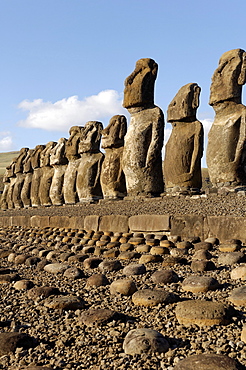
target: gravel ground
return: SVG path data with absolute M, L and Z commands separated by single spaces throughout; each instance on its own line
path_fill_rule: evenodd
M 80 370 L 85 369 L 101 370 L 106 369 L 174 369 L 179 360 L 194 354 L 213 353 L 226 355 L 238 361 L 238 369 L 246 369 L 246 345 L 241 339 L 242 328 L 245 321 L 245 306 L 234 306 L 228 299 L 232 290 L 245 285 L 242 279 L 232 280 L 230 274 L 231 270 L 244 263 L 220 264 L 217 259 L 222 253 L 215 244 L 210 252 L 216 269 L 209 271 L 193 272 L 191 265 L 192 258 L 195 252 L 195 240 L 185 256 L 186 264 L 177 263 L 168 267 L 161 262 L 145 264 L 147 271 L 144 275 L 134 275 L 127 278 L 134 281 L 138 289 L 160 289 L 176 294 L 178 301 L 203 299 L 222 303 L 230 309 L 229 322 L 225 324 L 202 327 L 193 324 L 187 327 L 179 324 L 175 314 L 176 303 L 162 304 L 152 307 L 134 306 L 131 296 L 114 295 L 110 294 L 110 284 L 117 279 L 124 278 L 123 269 L 104 273 L 109 281 L 109 285 L 97 287 L 86 287 L 87 279 L 95 273 L 101 273 L 98 267 L 86 269 L 83 262 L 66 261 L 70 255 L 86 255 L 93 257 L 100 252 L 95 247 L 96 239 L 102 239 L 101 235 L 87 235 L 87 240 L 83 237 L 86 232 L 54 228 L 41 230 L 17 227 L 11 227 L 6 229 L 0 228 L 0 239 L 1 243 L 0 254 L 0 278 L 8 272 L 2 270 L 7 268 L 19 274 L 19 279 L 31 280 L 35 286 L 55 286 L 63 293 L 81 297 L 86 304 L 82 310 L 59 310 L 46 307 L 42 295 L 36 302 L 28 298 L 28 289 L 20 290 L 15 289 L 15 281 L 0 284 L 0 333 L 17 331 L 32 336 L 36 341 L 35 347 L 29 349 L 17 348 L 14 353 L 3 354 L 0 358 L 0 369 L 19 370 L 31 365 L 48 366 L 55 370 L 72 369 Z M 113 203 L 113 210 L 106 205 L 101 207 L 97 205 L 66 207 L 59 208 L 56 212 L 62 212 L 66 208 L 69 214 L 74 215 L 79 211 L 100 214 L 110 214 L 116 212 L 120 214 L 136 214 L 135 205 L 138 213 L 166 213 L 173 212 L 178 213 L 191 212 L 191 207 L 195 213 L 203 214 L 205 205 L 216 214 L 224 207 L 223 213 L 235 206 L 238 215 L 243 215 L 245 198 L 230 197 L 230 206 L 226 199 L 212 197 L 208 199 L 190 200 L 185 198 L 177 199 L 166 199 L 162 201 L 137 203 L 131 202 Z M 124 353 L 123 342 L 129 330 L 138 328 L 148 328 L 156 330 L 164 335 L 170 347 L 166 353 L 147 353 L 132 356 Z M 63 272 L 52 274 L 41 269 L 40 264 L 27 266 L 26 256 L 39 257 L 44 264 L 57 262 L 80 268 L 85 276 L 75 280 L 64 276 Z M 182 281 L 190 275 L 210 276 L 218 280 L 220 288 L 204 293 L 193 293 L 182 290 Z M 90 308 L 108 308 L 121 314 L 118 319 L 90 327 L 80 323 L 80 314 Z M 172 269 L 179 277 L 178 282 L 166 284 L 154 284 L 151 277 L 155 270 Z M 139 256 L 130 260 L 122 260 L 118 254 L 122 248 L 120 241 L 111 251 L 116 253 L 114 258 L 108 258 L 103 254 L 99 255 L 102 260 L 119 260 L 123 267 L 139 261 Z M 53 251 L 53 258 L 49 257 L 49 262 L 44 257 L 49 251 Z M 48 209 L 40 209 L 41 214 L 53 211 L 52 206 Z M 141 246 L 148 244 L 147 235 L 141 242 Z M 106 244 L 101 251 L 110 251 Z M 245 256 L 245 249 L 242 245 L 241 250 Z M 139 246 L 135 245 L 133 250 L 138 250 Z M 162 256 L 164 260 L 170 254 Z M 176 249 L 176 245 L 168 251 Z M 6 215 L 12 212 L 7 210 Z
M 235 194 L 221 195 L 214 195 L 210 194 L 205 197 L 203 196 L 197 199 L 183 196 L 175 197 L 169 196 L 165 196 L 162 198 L 148 198 L 146 199 L 140 198 L 136 200 L 124 201 L 104 201 L 99 204 L 77 204 L 69 206 L 69 205 L 58 207 L 53 206 L 49 207 L 44 207 L 25 209 L 16 209 L 12 210 L 0 211 L 0 215 L 4 216 L 21 215 L 43 215 L 65 215 L 70 216 L 91 215 L 93 214 L 101 216 L 106 215 L 117 214 L 130 216 L 140 214 L 175 214 L 179 215 L 186 214 L 209 215 L 215 215 L 219 216 L 223 215 L 242 216 L 246 216 L 246 197 Z

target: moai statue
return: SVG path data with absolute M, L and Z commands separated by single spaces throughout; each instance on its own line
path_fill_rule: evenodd
M 24 208 L 27 208 L 31 206 L 31 187 L 33 176 L 33 170 L 31 162 L 31 157 L 34 151 L 33 149 L 29 149 L 27 154 L 24 160 L 23 161 L 23 172 L 25 176 L 23 186 L 21 192 L 21 198 Z
M 39 196 L 41 204 L 41 205 L 46 206 L 51 206 L 52 204 L 49 194 L 53 176 L 54 174 L 54 169 L 50 164 L 50 157 L 51 151 L 57 143 L 52 141 L 51 141 L 46 144 L 45 149 L 41 152 L 40 159 L 40 165 L 42 172 L 41 181 L 40 179 Z
M 8 190 L 7 197 L 6 195 L 7 207 L 8 209 L 12 209 L 14 208 L 13 197 L 13 193 L 16 180 L 15 168 L 17 159 L 17 157 L 13 159 L 9 167 L 10 167 L 9 173 L 8 174 L 10 182 L 10 184 Z
M 23 204 L 21 198 L 21 192 L 24 182 L 25 178 L 25 174 L 23 172 L 23 163 L 28 152 L 29 148 L 22 148 L 18 157 L 16 163 L 14 172 L 15 170 L 16 179 L 13 191 L 13 198 L 14 208 L 22 208 Z
M 61 137 L 58 141 L 57 145 L 51 150 L 50 155 L 50 164 L 54 169 L 54 173 L 50 189 L 50 198 L 52 202 L 53 205 L 55 205 L 59 206 L 64 204 L 63 191 L 63 189 L 64 177 L 67 166 L 68 161 L 65 154 L 66 146 L 67 139 Z
M 4 210 L 8 209 L 7 197 L 10 185 L 10 180 L 12 171 L 11 166 L 10 164 L 9 166 L 7 166 L 4 174 L 3 179 L 4 188 L 1 199 L 1 209 Z
M 41 204 L 39 196 L 39 190 L 42 174 L 42 170 L 40 166 L 40 157 L 42 152 L 45 148 L 45 146 L 43 145 L 37 145 L 31 155 L 31 163 L 33 171 L 33 174 L 31 186 L 31 203 L 32 207 L 37 207 Z
M 102 198 L 102 192 L 100 182 L 100 176 L 102 163 L 104 156 L 99 150 L 101 137 L 103 126 L 101 122 L 94 121 L 90 121 L 86 123 L 82 132 L 81 140 L 79 146 L 79 150 L 80 156 L 78 169 L 77 182 L 77 191 L 80 202 L 88 202 L 97 200 Z
M 207 162 L 210 179 L 213 185 L 217 187 L 227 187 L 233 192 L 237 186 L 246 185 L 246 108 L 242 103 L 241 99 L 242 95 L 242 87 L 246 81 L 246 52 L 241 49 L 234 49 L 223 54 L 219 61 L 219 65 L 214 73 L 210 90 L 210 104 L 215 111 L 215 119 L 208 135 Z
M 125 174 L 127 191 L 128 195 L 133 196 L 139 195 L 144 196 L 156 196 L 163 192 L 164 188 L 162 169 L 162 159 L 161 152 L 163 144 L 164 134 L 164 118 L 163 113 L 160 108 L 154 105 L 154 84 L 156 79 L 158 66 L 153 59 L 145 58 L 137 61 L 135 69 L 131 75 L 125 79 L 124 99 L 123 106 L 128 109 L 131 116 L 130 124 L 125 139 L 123 154 L 123 170 Z
M 124 144 L 124 137 L 126 133 L 127 129 L 127 123 L 125 115 L 116 115 L 111 118 L 108 126 L 102 132 L 102 146 L 105 150 L 105 157 L 102 165 L 100 181 L 104 198 L 108 198 L 112 199 L 123 198 L 126 194 L 126 188 L 125 177 L 122 166 L 122 160 Z
M 201 165 L 201 160 L 203 153 L 203 127 L 200 121 L 196 120 L 196 112 L 199 105 L 199 97 L 201 89 L 196 83 L 189 83 L 181 88 L 168 106 L 167 121 L 172 123 L 172 133 L 166 145 L 164 164 L 164 178 L 167 193 L 181 193 L 183 192 L 193 194 L 200 191 L 202 186 Z
M 78 197 L 76 189 L 76 185 L 77 173 L 79 163 L 78 158 L 79 160 L 80 156 L 78 152 L 79 148 L 79 143 L 81 138 L 81 134 L 83 130 L 83 127 L 77 126 L 72 126 L 69 131 L 70 136 L 66 144 L 65 151 L 65 155 L 68 160 L 68 164 L 65 172 L 64 179 L 63 190 L 64 196 L 64 200 L 66 204 L 73 204 L 78 201 Z

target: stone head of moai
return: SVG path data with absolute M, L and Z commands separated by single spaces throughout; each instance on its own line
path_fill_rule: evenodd
M 80 154 L 85 153 L 92 153 L 99 152 L 101 137 L 103 128 L 103 124 L 101 122 L 95 121 L 88 121 L 85 125 L 82 131 L 81 136 L 81 140 L 79 144 L 79 152 Z
M 66 164 L 67 164 L 67 159 L 65 153 L 67 139 L 62 137 L 62 138 L 59 139 L 57 143 L 52 149 L 50 153 L 50 163 L 52 166 L 54 165 L 61 164 L 59 165 Z
M 78 150 L 79 146 L 79 142 L 81 138 L 81 134 L 83 129 L 83 127 L 79 126 L 72 126 L 69 130 L 69 134 L 70 136 L 66 144 L 66 150 L 65 150 L 67 158 L 70 160 L 79 158 Z
M 124 96 L 123 107 L 127 108 L 142 107 L 148 107 L 154 105 L 154 86 L 157 75 L 158 67 L 157 63 L 153 59 L 147 58 L 141 58 L 136 63 L 135 70 L 126 78 L 125 83 Z
M 48 166 L 50 166 L 50 157 L 51 151 L 57 143 L 52 141 L 51 141 L 47 143 L 44 150 L 41 152 L 40 159 L 40 163 L 41 167 Z
M 127 129 L 127 121 L 125 116 L 123 115 L 115 115 L 110 119 L 109 124 L 102 132 L 102 148 L 118 148 L 124 146 L 124 137 L 126 133 Z
M 241 49 L 233 49 L 223 54 L 220 59 L 218 68 L 214 72 L 210 89 L 210 99 L 209 104 L 212 106 L 225 101 L 232 101 L 236 103 L 241 103 L 242 91 L 242 87 L 246 81 L 246 52 Z
M 176 121 L 195 120 L 196 118 L 196 112 L 199 105 L 199 99 L 201 88 L 195 83 L 189 83 L 180 88 L 180 89 L 171 102 L 168 107 L 167 118 L 168 122 Z
M 33 153 L 31 155 L 31 159 L 32 167 L 33 169 L 41 167 L 40 166 L 40 158 L 41 152 L 45 149 L 45 145 L 38 144 L 40 145 L 37 145 L 34 149 Z
M 26 147 L 22 148 L 21 149 L 17 158 L 15 168 L 15 173 L 19 173 L 23 172 L 23 162 L 28 152 L 29 148 L 24 148 Z

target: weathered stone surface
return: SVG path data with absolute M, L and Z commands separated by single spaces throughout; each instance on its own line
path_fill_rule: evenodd
M 110 286 L 110 293 L 113 295 L 118 293 L 125 296 L 130 296 L 137 291 L 137 288 L 134 282 L 134 281 L 127 279 L 120 279 L 112 282 Z
M 15 283 L 14 283 L 13 287 L 17 290 L 27 290 L 31 289 L 34 285 L 34 283 L 32 281 L 28 280 L 20 280 Z
M 216 268 L 216 267 L 212 261 L 204 260 L 193 260 L 191 264 L 191 270 L 194 272 L 201 272 L 215 270 Z
M 44 267 L 44 271 L 46 271 L 46 272 L 54 274 L 63 273 L 64 273 L 66 269 L 67 271 L 68 265 L 61 263 L 51 263 L 53 264 L 49 264 Z
M 143 328 L 141 329 L 134 329 L 128 332 L 125 338 L 123 345 L 124 352 L 129 355 L 133 355 L 152 352 L 150 353 L 158 352 L 160 353 L 168 351 L 169 346 L 168 342 L 162 334 L 154 330 Z
M 94 257 L 90 257 L 92 258 L 88 258 L 83 261 L 84 268 L 86 269 L 90 269 L 97 268 L 99 265 L 103 260 L 100 258 Z
M 99 149 L 101 137 L 103 126 L 101 122 L 93 121 L 88 121 L 85 125 L 82 131 L 81 138 L 79 145 L 79 152 L 80 156 L 76 183 L 76 187 L 79 199 L 80 202 L 87 201 L 93 201 L 102 198 L 102 191 L 100 181 L 100 176 L 102 163 L 105 155 L 101 153 Z
M 33 173 L 31 185 L 31 203 L 32 207 L 36 207 L 40 205 L 39 191 L 40 183 L 42 175 L 42 171 L 40 167 L 40 157 L 42 152 L 45 148 L 45 146 L 43 145 L 37 145 L 31 155 L 31 164 L 33 171 Z
M 11 216 L 9 220 L 11 224 L 11 226 L 15 226 L 13 225 L 25 227 L 30 227 L 31 221 L 30 216 L 19 216 L 15 215 L 17 216 Z
M 23 349 L 27 349 L 31 348 L 35 346 L 35 340 L 27 334 L 16 332 L 6 332 L 4 333 L 0 333 L 0 355 L 2 356 L 6 355 L 10 353 L 14 353 L 15 351 L 18 347 L 22 347 Z
M 177 283 L 179 279 L 178 275 L 172 270 L 170 269 L 166 269 L 168 270 L 159 270 L 154 272 L 151 277 L 152 281 L 157 284 L 162 284 Z
M 99 223 L 100 217 L 96 215 L 88 215 L 90 216 L 86 216 L 84 220 L 84 226 L 85 230 L 92 230 L 97 231 L 99 228 Z
M 179 302 L 176 307 L 175 311 L 177 320 L 182 325 L 187 326 L 195 324 L 199 326 L 204 326 L 219 325 L 225 323 L 225 317 L 226 313 L 225 308 L 221 303 L 209 301 L 199 300 L 189 300 L 187 301 Z
M 204 239 L 204 218 L 203 216 L 195 215 L 188 215 L 186 214 L 181 216 L 177 215 L 174 215 L 171 219 L 171 235 L 179 235 L 183 238 L 188 238 L 192 235 L 194 236 L 198 236 L 203 239 Z
M 244 265 L 234 268 L 231 272 L 231 279 L 235 280 L 236 279 L 246 280 L 246 266 L 244 263 Z
M 54 287 L 43 286 L 41 287 L 34 287 L 29 290 L 27 294 L 28 298 L 34 300 L 34 301 L 38 299 L 39 298 L 46 298 L 52 295 L 57 295 L 61 294 L 58 288 Z
M 231 302 L 237 306 L 246 306 L 246 286 L 241 286 L 241 287 L 233 289 L 229 298 L 230 302 Z
M 128 232 L 129 229 L 128 224 L 128 216 L 118 215 L 105 215 L 100 218 L 99 226 L 99 230 L 105 231 L 122 232 Z
M 124 267 L 122 274 L 127 276 L 136 275 L 141 275 L 146 273 L 146 267 L 142 264 L 140 264 L 132 263 Z
M 229 240 L 233 238 L 238 238 L 239 234 L 242 242 L 246 243 L 246 221 L 245 217 L 236 217 L 227 215 L 225 216 L 207 216 L 206 219 L 207 224 L 206 227 L 206 233 L 209 235 L 215 235 L 219 239 L 221 243 Z
M 109 284 L 109 282 L 107 278 L 104 274 L 93 274 L 87 279 L 86 286 L 88 287 L 97 286 L 97 287 L 101 286 L 105 286 Z
M 137 61 L 135 69 L 131 75 L 125 79 L 124 99 L 123 106 L 127 108 L 131 115 L 131 119 L 128 131 L 125 137 L 125 144 L 123 154 L 123 168 L 126 178 L 127 191 L 129 195 L 156 195 L 163 192 L 163 187 L 161 151 L 163 145 L 164 129 L 164 119 L 162 111 L 154 105 L 154 85 L 157 74 L 158 67 L 154 60 L 148 58 L 144 58 Z
M 245 256 L 243 252 L 230 252 L 228 253 L 223 253 L 219 255 L 218 259 L 218 263 L 222 265 L 232 265 L 238 263 L 239 263 L 243 260 L 244 256 Z
M 222 355 L 211 353 L 207 354 L 192 355 L 178 362 L 178 364 L 173 368 L 176 370 L 194 370 L 194 368 L 201 370 L 237 370 L 238 368 L 236 363 L 235 360 L 225 355 Z
M 144 290 L 139 290 L 132 295 L 132 300 L 135 305 L 140 306 L 150 307 L 155 306 L 161 303 L 162 304 L 166 304 L 175 302 L 175 298 L 173 295 L 166 291 L 159 289 L 142 289 Z
M 205 242 L 199 242 L 194 244 L 194 248 L 196 251 L 199 250 L 203 250 L 208 251 L 213 249 L 213 245 L 211 243 Z
M 86 311 L 85 311 L 81 314 L 78 321 L 87 326 L 96 326 L 110 321 L 116 319 L 117 316 L 116 312 L 109 309 L 90 309 Z
M 140 257 L 140 258 L 138 262 L 139 262 L 139 264 L 155 263 L 162 262 L 163 260 L 162 256 L 160 255 L 144 254 Z
M 64 177 L 66 170 L 68 162 L 66 155 L 66 147 L 67 139 L 63 138 L 60 138 L 57 143 L 53 148 L 50 153 L 50 165 L 54 168 L 54 172 L 50 189 L 50 198 L 53 205 L 62 205 L 64 202 L 63 193 L 63 189 Z
M 100 180 L 103 194 L 104 198 L 115 199 L 119 198 L 123 198 L 126 194 L 126 186 L 125 177 L 122 166 L 122 161 L 124 141 L 124 137 L 126 133 L 127 129 L 127 124 L 126 117 L 122 115 L 117 115 L 112 117 L 107 128 L 102 131 L 102 146 L 105 150 L 105 157 L 102 165 L 101 172 Z
M 23 161 L 23 166 L 24 180 L 20 196 L 21 196 L 21 200 L 24 207 L 25 208 L 27 208 L 31 206 L 31 186 L 33 174 L 33 169 L 31 163 L 31 157 L 34 151 L 33 149 L 29 149 Z
M 51 216 L 49 220 L 49 226 L 53 228 L 56 227 L 62 228 L 63 227 L 69 227 L 70 223 L 70 218 L 67 216 Z
M 84 301 L 80 298 L 76 296 L 68 295 L 70 296 L 66 296 L 48 297 L 48 298 L 44 300 L 44 306 L 49 308 L 63 310 L 72 310 L 83 309 L 85 304 L 84 305 Z
M 241 333 L 241 339 L 245 344 L 246 342 L 246 325 L 244 325 Z
M 56 144 L 56 142 L 51 141 L 46 144 L 45 149 L 41 152 L 40 157 L 40 165 L 42 173 L 40 181 L 39 192 L 39 197 L 41 205 L 48 206 L 52 205 L 52 203 L 49 194 L 53 176 L 54 174 L 54 169 L 50 164 L 50 155 L 51 151 L 54 147 Z
M 24 182 L 25 178 L 25 174 L 23 172 L 23 162 L 28 153 L 29 148 L 22 148 L 16 160 L 14 171 L 16 178 L 12 196 L 13 204 L 14 204 L 14 208 L 22 208 L 23 204 L 21 198 L 21 192 Z
M 36 216 L 31 216 L 31 227 L 47 227 L 49 226 L 49 222 L 50 218 L 49 216 L 42 216 L 34 215 Z
M 76 190 L 76 183 L 78 167 L 79 163 L 78 158 L 79 160 L 79 143 L 81 139 L 81 134 L 83 130 L 83 127 L 77 126 L 72 126 L 69 131 L 70 136 L 66 144 L 65 149 L 65 155 L 69 162 L 68 163 L 64 176 L 64 182 L 63 186 L 64 196 L 64 200 L 66 204 L 75 204 L 78 200 L 78 196 Z
M 219 61 L 219 65 L 214 73 L 210 90 L 210 105 L 215 109 L 215 119 L 208 135 L 207 161 L 210 179 L 215 186 L 229 186 L 233 188 L 238 185 L 242 185 L 246 184 L 245 160 L 245 144 L 246 140 L 245 127 L 246 107 L 241 103 L 242 99 L 242 86 L 246 81 L 246 54 L 244 50 L 240 49 L 234 49 L 223 54 Z
M 109 271 L 107 272 L 117 271 L 123 268 L 120 261 L 116 260 L 103 260 L 98 266 L 99 270 L 102 271 Z
M 143 215 L 137 215 L 129 217 L 129 227 L 131 231 L 142 231 L 146 232 L 151 231 L 149 232 L 164 231 L 169 231 L 170 229 L 170 216 L 168 215 L 156 215 L 150 214 L 152 215 L 144 214 L 146 215 L 141 214 Z
M 196 120 L 196 113 L 199 103 L 200 87 L 193 82 L 182 87 L 178 92 L 168 107 L 168 122 L 171 122 L 173 127 L 172 130 L 171 135 L 166 145 L 164 164 L 164 176 L 166 189 L 168 192 L 173 191 L 182 192 L 191 188 L 200 189 L 202 185 L 201 166 L 201 160 L 203 153 L 203 127 L 200 121 Z
M 72 267 L 71 267 L 65 270 L 64 274 L 64 278 L 65 277 L 69 279 L 79 279 L 84 277 L 83 271 L 80 269 L 74 266 Z
M 182 284 L 182 289 L 186 291 L 189 291 L 195 293 L 202 292 L 206 292 L 210 290 L 214 290 L 218 288 L 219 284 L 217 280 L 211 277 L 203 276 L 196 276 L 192 275 L 185 278 Z

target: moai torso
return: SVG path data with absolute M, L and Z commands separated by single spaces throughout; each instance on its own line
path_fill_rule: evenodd
M 246 54 L 244 50 L 240 49 L 234 49 L 223 54 L 220 59 L 218 68 L 216 69 L 212 78 L 212 82 L 210 92 L 210 105 L 215 109 L 215 118 L 208 136 L 207 161 L 210 179 L 214 186 L 222 187 L 229 186 L 232 190 L 237 186 L 246 185 L 246 108 L 241 102 L 242 90 L 242 86 L 246 81 Z
M 165 184 L 167 192 L 178 192 L 190 190 L 190 188 L 199 190 L 202 186 L 201 165 L 201 160 L 203 152 L 203 126 L 196 118 L 196 112 L 199 102 L 200 87 L 193 82 L 182 87 L 171 102 L 168 108 L 168 121 L 172 123 L 173 128 L 169 139 L 166 145 L 164 164 L 164 174 Z
M 131 116 L 130 124 L 125 139 L 123 155 L 123 169 L 125 174 L 127 190 L 128 195 L 141 195 L 145 196 L 152 195 L 159 195 L 163 190 L 162 160 L 161 153 L 164 136 L 164 117 L 160 108 L 154 105 L 154 85 L 157 74 L 158 67 L 154 60 L 146 58 L 137 61 L 135 70 L 125 81 L 124 99 L 123 106 L 128 109 Z
M 102 165 L 101 174 L 101 180 L 100 178 L 104 198 L 123 198 L 126 194 L 126 188 L 125 177 L 122 166 L 122 160 L 124 144 L 124 137 L 126 133 L 127 127 L 126 117 L 121 115 L 117 115 L 112 117 L 109 124 L 107 128 L 102 131 L 103 136 L 102 139 L 102 147 L 105 151 L 105 157 Z

